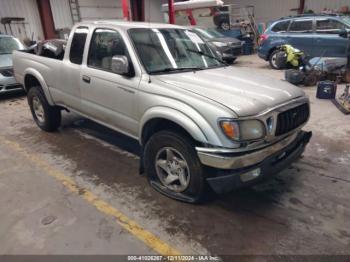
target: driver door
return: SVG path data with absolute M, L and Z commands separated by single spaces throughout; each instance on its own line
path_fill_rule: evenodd
M 133 70 L 132 63 L 122 35 L 114 29 L 96 28 L 92 35 L 85 65 L 82 70 L 81 82 L 80 83 L 83 112 L 94 119 L 129 135 L 136 137 L 138 132 L 137 109 L 138 86 L 141 78 L 138 76 L 131 77 L 120 75 L 113 73 L 111 64 L 113 55 L 122 55 L 127 57 L 129 61 L 131 70 Z

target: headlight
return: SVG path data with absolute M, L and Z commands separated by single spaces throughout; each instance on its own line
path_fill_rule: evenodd
M 223 47 L 227 46 L 227 44 L 222 42 L 213 42 L 214 45 L 218 47 Z
M 227 120 L 223 120 L 221 121 L 220 122 L 220 126 L 224 134 L 229 138 L 236 141 L 243 141 L 256 140 L 260 139 L 264 137 L 266 133 L 265 128 L 262 122 L 258 120 L 245 120 L 241 121 Z

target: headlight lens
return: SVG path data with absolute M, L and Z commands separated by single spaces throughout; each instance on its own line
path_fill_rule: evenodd
M 218 47 L 223 47 L 227 46 L 227 44 L 222 42 L 213 42 L 214 45 Z
M 220 121 L 220 126 L 224 133 L 227 137 L 233 140 L 239 141 L 243 141 L 256 140 L 260 139 L 264 137 L 266 133 L 265 128 L 262 122 L 258 120 L 246 120 L 240 121 L 226 120 L 222 120 L 224 121 Z

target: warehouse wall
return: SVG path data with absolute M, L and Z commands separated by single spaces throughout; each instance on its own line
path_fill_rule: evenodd
M 43 39 L 43 32 L 37 5 L 36 0 L 0 0 L 0 19 L 3 17 L 21 17 L 25 18 L 25 25 L 12 25 L 13 35 L 23 40 L 26 36 L 31 39 L 33 33 L 34 39 L 35 40 Z M 5 33 L 4 25 L 0 24 L 0 31 Z
M 340 7 L 345 6 L 349 6 L 350 8 L 350 0 L 306 0 L 306 9 L 310 9 L 314 11 L 319 13 L 320 12 L 325 8 L 338 10 Z
M 168 2 L 167 0 L 145 0 L 145 21 L 150 22 L 164 22 L 164 16 L 161 10 L 162 3 L 163 4 L 164 4 Z
M 54 21 L 55 29 L 58 29 L 71 28 L 73 24 L 70 8 L 68 0 L 50 0 L 51 9 Z
M 111 19 L 123 19 L 122 4 L 120 0 L 105 0 L 101 1 L 97 0 L 79 0 L 80 12 L 82 21 L 87 20 Z
M 257 22 L 269 22 L 284 16 L 293 15 L 297 14 L 297 12 L 291 10 L 299 7 L 300 0 L 224 0 L 225 4 L 234 4 L 240 7 L 243 7 L 249 5 L 255 5 L 255 10 L 256 18 Z M 306 0 L 306 9 L 311 9 L 317 12 L 321 12 L 325 7 L 332 9 L 338 9 L 342 6 L 350 6 L 350 0 Z
M 123 19 L 123 15 L 122 6 L 121 0 L 102 0 L 104 1 L 96 0 L 79 0 L 79 8 L 81 19 L 81 21 L 93 20 L 110 19 Z M 51 7 L 55 25 L 55 29 L 60 29 L 71 28 L 73 24 L 68 0 L 50 0 Z
M 290 10 L 299 6 L 299 0 L 224 0 L 224 4 L 234 4 L 239 7 L 243 7 L 249 5 L 255 5 L 255 15 L 257 22 L 268 22 L 277 19 L 281 17 L 286 16 L 293 14 L 296 14 L 296 11 L 290 11 Z

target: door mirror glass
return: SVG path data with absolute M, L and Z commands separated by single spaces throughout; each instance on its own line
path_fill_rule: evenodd
M 112 57 L 111 66 L 111 71 L 114 73 L 121 75 L 129 75 L 130 70 L 129 69 L 129 64 L 128 59 L 126 56 L 122 55 L 116 55 Z

